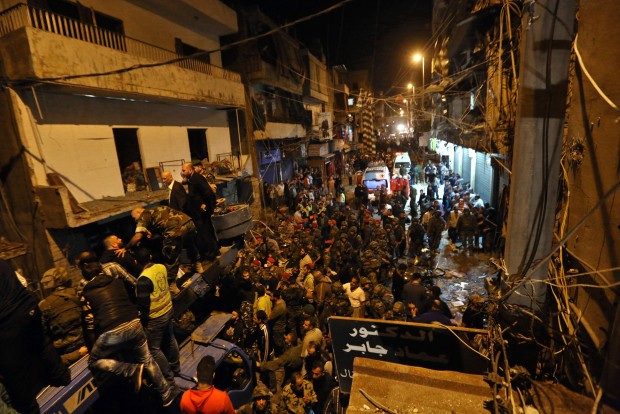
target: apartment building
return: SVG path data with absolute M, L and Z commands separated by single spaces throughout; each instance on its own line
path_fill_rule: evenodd
M 156 0 L 81 0 L 33 0 L 26 2 L 0 1 L 0 55 L 4 87 L 1 93 L 0 121 L 4 130 L 0 160 L 3 169 L 1 231 L 8 240 L 28 244 L 28 254 L 19 258 L 30 278 L 35 278 L 54 264 L 71 259 L 78 249 L 96 246 L 102 233 L 119 230 L 115 223 L 128 219 L 128 213 L 133 207 L 160 202 L 168 196 L 157 175 L 163 170 L 171 170 L 178 180 L 182 161 L 227 159 L 242 167 L 245 159 L 241 134 L 235 120 L 243 117 L 245 102 L 244 88 L 239 74 L 222 68 L 220 37 L 237 32 L 236 12 L 218 0 L 161 2 Z

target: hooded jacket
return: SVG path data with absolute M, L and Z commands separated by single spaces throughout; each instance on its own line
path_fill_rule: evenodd
M 226 392 L 219 390 L 212 386 L 210 389 L 204 390 L 191 389 L 184 392 L 181 401 L 180 407 L 183 414 L 236 414 L 231 401 Z

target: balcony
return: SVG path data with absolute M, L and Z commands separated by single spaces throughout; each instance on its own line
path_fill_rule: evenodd
M 306 49 L 302 52 L 307 66 L 308 75 L 304 83 L 304 102 L 311 104 L 320 104 L 325 103 L 329 100 L 328 91 L 327 69 L 325 64 L 315 57 Z
M 0 56 L 4 62 L 5 76 L 13 83 L 41 81 L 82 89 L 105 89 L 106 93 L 155 97 L 165 100 L 191 101 L 210 106 L 225 107 L 245 105 L 244 91 L 239 74 L 195 59 L 189 59 L 175 53 L 114 32 L 80 22 L 76 20 L 23 4 L 19 4 L 0 13 Z
M 301 77 L 297 80 L 292 79 L 290 74 L 283 74 L 289 76 L 284 76 L 278 71 L 276 67 L 271 65 L 262 59 L 260 55 L 257 53 L 246 57 L 246 58 L 243 62 L 244 72 L 247 82 L 252 83 L 259 83 L 273 86 L 286 91 L 300 96 L 303 92 L 303 86 Z

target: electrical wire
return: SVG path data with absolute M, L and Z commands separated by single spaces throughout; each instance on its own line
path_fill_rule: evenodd
M 472 347 L 468 344 L 461 338 L 459 336 L 451 327 L 440 322 L 436 322 L 432 323 L 443 327 L 450 331 L 459 341 L 472 351 L 489 361 L 491 361 L 489 357 L 481 353 Z
M 582 57 L 579 51 L 578 44 L 578 34 L 577 34 L 573 43 L 575 53 L 577 57 L 580 66 L 584 73 L 595 89 L 604 100 L 616 111 L 620 111 L 618 107 L 602 90 L 597 83 L 590 74 L 585 65 Z
M 556 247 L 552 248 L 551 252 L 539 261 L 531 270 L 528 274 L 524 275 L 520 282 L 515 285 L 511 288 L 502 296 L 501 301 L 505 300 L 514 292 L 524 284 L 529 281 L 533 274 L 541 265 L 547 261 L 564 245 L 595 211 L 597 211 L 608 198 L 613 195 L 620 186 L 620 179 L 610 188 L 588 212 L 584 215 L 566 235 L 566 236 L 559 241 Z

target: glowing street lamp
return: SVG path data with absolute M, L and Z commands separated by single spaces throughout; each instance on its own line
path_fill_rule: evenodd
M 422 54 L 418 53 L 415 53 L 413 57 L 413 61 L 416 63 L 422 62 L 422 87 L 421 91 L 422 95 L 422 110 L 424 110 L 424 97 L 425 77 L 425 58 Z

